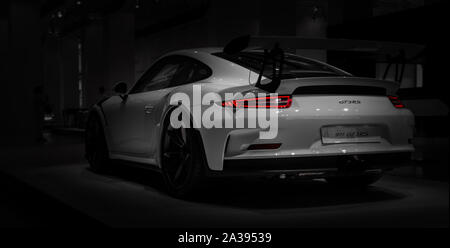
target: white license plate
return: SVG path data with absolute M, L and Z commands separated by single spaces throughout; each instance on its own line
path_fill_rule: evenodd
M 379 128 L 375 126 L 363 125 L 359 126 L 355 125 L 356 126 L 333 126 L 321 127 L 322 144 L 327 144 L 350 143 L 377 143 L 381 141 Z

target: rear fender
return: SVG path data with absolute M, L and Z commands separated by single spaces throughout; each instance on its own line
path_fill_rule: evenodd
M 207 166 L 212 170 L 222 170 L 223 166 L 224 155 L 228 133 L 229 133 L 229 130 L 224 128 L 213 128 L 209 129 L 203 128 L 196 129 L 199 133 L 202 140 L 204 150 L 206 158 Z M 186 107 L 182 105 L 170 104 L 164 114 L 162 120 L 166 121 L 170 118 L 170 114 L 177 108 L 181 108 L 181 110 L 190 116 L 192 122 L 197 121 L 192 118 L 192 114 Z M 157 146 L 157 154 L 156 158 L 157 166 L 161 168 L 161 146 L 163 131 L 163 122 L 158 133 L 159 146 Z M 201 123 L 196 123 L 201 127 Z

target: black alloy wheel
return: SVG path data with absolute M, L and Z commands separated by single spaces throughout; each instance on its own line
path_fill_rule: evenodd
M 161 146 L 161 153 L 162 171 L 169 193 L 177 197 L 182 198 L 192 195 L 199 188 L 204 177 L 203 174 L 204 162 L 203 149 L 199 134 L 194 128 L 183 128 L 185 127 L 176 128 L 172 127 L 168 121 L 166 121 Z

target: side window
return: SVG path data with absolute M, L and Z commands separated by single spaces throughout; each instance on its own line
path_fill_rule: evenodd
M 181 85 L 189 83 L 194 74 L 194 70 L 193 63 L 188 59 L 184 58 L 180 58 L 180 62 L 179 67 L 177 72 L 172 79 L 171 84 L 170 82 L 170 87 L 180 86 Z
M 132 94 L 139 93 L 148 91 L 161 89 L 167 87 L 178 69 L 179 64 L 177 62 L 175 58 L 171 57 L 167 57 L 162 59 L 157 62 L 140 78 L 136 84 L 129 93 Z
M 195 59 L 187 57 L 182 56 L 180 59 L 180 67 L 177 73 L 174 77 L 170 85 L 170 87 L 180 86 L 181 85 L 196 82 L 207 78 L 211 76 L 212 72 L 210 68 L 201 62 Z
M 193 65 L 194 69 L 194 73 L 192 78 L 191 79 L 190 78 L 191 82 L 195 82 L 206 79 L 212 75 L 212 71 L 209 67 L 202 63 L 194 60 L 194 64 Z
M 142 90 L 143 92 L 156 90 L 161 89 L 168 87 L 179 69 L 180 65 L 176 63 L 167 63 L 152 77 L 144 83 L 145 85 Z
M 165 88 L 178 86 L 202 80 L 209 77 L 212 73 L 210 68 L 197 60 L 184 56 L 179 56 L 176 55 L 164 58 L 159 61 L 146 72 L 137 83 L 130 92 L 130 94 L 157 90 Z

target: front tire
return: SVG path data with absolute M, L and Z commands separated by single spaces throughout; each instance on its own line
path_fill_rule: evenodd
M 202 141 L 199 132 L 192 128 L 173 128 L 167 120 L 164 127 L 161 145 L 161 164 L 163 177 L 169 193 L 178 198 L 187 198 L 198 192 L 202 185 L 204 180 L 205 159 Z
M 103 128 L 99 117 L 95 114 L 91 114 L 88 120 L 86 129 L 85 140 L 85 149 L 86 159 L 88 160 L 91 170 L 98 173 L 105 172 L 110 162 L 109 155 Z

